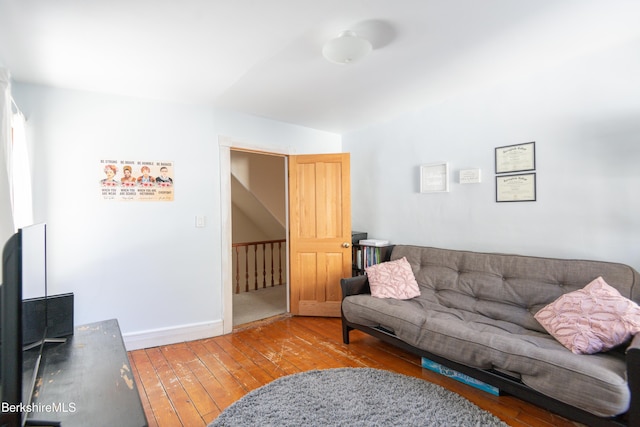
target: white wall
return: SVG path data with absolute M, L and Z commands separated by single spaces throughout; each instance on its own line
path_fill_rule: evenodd
M 238 208 L 236 204 L 232 204 L 232 239 L 233 243 L 240 243 L 262 241 L 271 240 L 270 236 L 248 216 L 242 209 Z
M 280 156 L 265 155 L 249 152 L 235 151 L 231 153 L 231 168 L 233 174 L 243 186 L 249 190 L 259 201 L 270 214 L 281 224 L 283 229 L 286 225 L 286 193 L 285 188 L 286 176 L 285 159 Z
M 518 76 L 493 87 L 476 87 L 474 91 L 388 122 L 343 135 L 343 150 L 351 153 L 353 229 L 369 232 L 369 237 L 390 239 L 394 242 L 483 251 L 497 251 L 556 257 L 597 259 L 624 262 L 640 270 L 640 82 L 640 40 L 546 67 L 541 63 L 543 71 Z M 537 202 L 495 203 L 494 147 L 536 141 L 537 181 Z M 419 194 L 419 164 L 448 160 L 452 169 L 450 192 L 445 194 Z M 482 184 L 458 184 L 458 170 L 473 167 L 482 168 Z
M 152 345 L 221 333 L 222 329 L 221 247 L 222 238 L 219 135 L 225 135 L 253 143 L 255 147 L 286 153 L 334 152 L 341 150 L 340 136 L 235 113 L 218 111 L 207 108 L 19 84 L 14 84 L 14 96 L 28 119 L 28 135 L 35 149 L 35 220 L 48 222 L 49 284 L 51 293 L 74 292 L 76 325 L 111 318 L 118 319 L 129 348 Z M 99 160 L 105 158 L 119 158 L 168 160 L 174 162 L 175 198 L 173 202 L 116 202 L 101 200 L 98 185 L 95 178 Z M 206 228 L 195 228 L 195 215 L 206 215 Z

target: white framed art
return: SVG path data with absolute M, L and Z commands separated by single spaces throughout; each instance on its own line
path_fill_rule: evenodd
M 436 163 L 424 164 L 420 166 L 420 192 L 424 193 L 445 192 L 449 192 L 449 164 L 446 162 L 438 162 Z

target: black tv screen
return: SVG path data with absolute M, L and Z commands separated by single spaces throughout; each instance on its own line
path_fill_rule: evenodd
M 22 413 L 19 409 L 22 399 L 22 377 L 23 373 L 22 358 L 22 265 L 21 250 L 22 242 L 20 230 L 7 241 L 4 247 L 2 257 L 2 283 L 0 291 L 0 398 L 2 405 L 7 405 L 0 413 L 0 425 L 15 426 L 21 425 Z
M 7 241 L 2 253 L 2 284 L 0 290 L 0 385 L 0 397 L 3 406 L 0 417 L 0 426 L 22 426 L 26 419 L 23 409 L 31 400 L 43 344 L 47 340 L 49 317 L 47 285 L 46 238 L 46 224 L 42 223 L 22 228 Z M 32 349 L 28 354 L 24 353 L 25 348 Z M 55 333 L 62 334 L 58 329 L 54 328 Z
M 47 275 L 47 231 L 46 224 L 41 223 L 28 226 L 21 229 L 21 245 L 22 273 L 21 284 L 23 301 L 27 300 L 27 304 L 23 303 L 22 323 L 23 331 L 23 347 L 31 344 L 40 342 L 47 337 L 48 332 L 47 315 L 48 306 Z

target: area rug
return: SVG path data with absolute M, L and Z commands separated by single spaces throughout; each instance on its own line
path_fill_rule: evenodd
M 416 378 L 381 370 L 368 368 L 340 368 L 324 370 L 314 370 L 282 377 L 251 392 L 227 408 L 208 427 L 234 426 L 434 426 L 465 426 L 490 427 L 507 425 L 492 414 L 481 409 L 466 399 L 438 385 Z

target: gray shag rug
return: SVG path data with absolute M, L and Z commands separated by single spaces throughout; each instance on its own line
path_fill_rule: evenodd
M 211 423 L 208 427 L 233 426 L 434 426 L 475 426 L 480 427 L 509 426 L 495 416 L 481 409 L 463 397 L 440 386 L 420 379 L 382 370 L 367 368 L 340 368 L 324 370 L 315 370 L 282 377 L 249 393 L 223 411 L 218 418 Z

